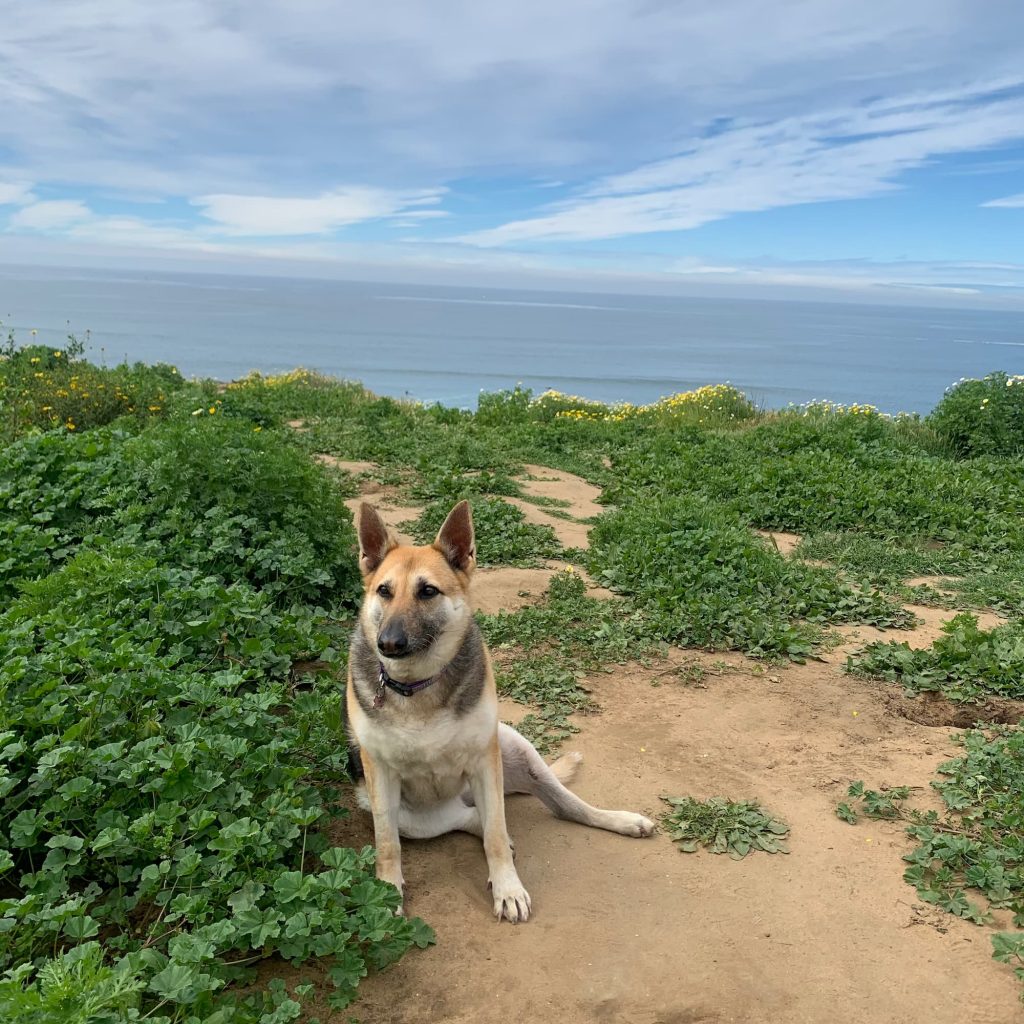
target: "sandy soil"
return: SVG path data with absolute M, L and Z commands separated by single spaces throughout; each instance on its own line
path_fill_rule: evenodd
M 576 520 L 550 514 L 547 510 L 525 499 L 514 497 L 506 497 L 505 500 L 519 508 L 523 513 L 526 521 L 533 524 L 551 527 L 559 542 L 566 548 L 586 548 L 588 544 L 589 525 Z
M 780 531 L 756 530 L 757 534 L 765 538 L 774 545 L 777 551 L 784 556 L 789 556 L 795 549 L 800 542 L 801 537 L 797 534 Z
M 526 521 L 552 527 L 560 543 L 567 548 L 586 548 L 589 526 L 580 521 L 600 514 L 605 509 L 594 501 L 601 491 L 581 478 L 560 471 L 529 465 L 520 479 L 526 493 L 567 502 L 567 506 L 559 509 L 571 518 L 550 515 L 542 508 L 524 499 L 509 496 L 505 499 L 523 511 Z M 564 570 L 569 563 L 551 559 L 541 568 L 496 567 L 479 569 L 475 597 L 480 610 L 491 615 L 502 610 L 511 611 L 540 599 L 553 573 Z M 423 507 L 408 503 L 397 488 L 383 485 L 373 478 L 380 467 L 371 462 L 346 460 L 322 452 L 313 457 L 327 466 L 347 472 L 356 477 L 360 495 L 346 500 L 345 504 L 354 514 L 362 501 L 374 504 L 385 523 L 394 530 L 401 543 L 412 543 L 413 539 L 399 528 L 401 523 L 417 518 Z M 610 591 L 595 584 L 580 566 L 572 565 L 573 569 L 585 576 L 591 596 L 607 598 L 612 596 Z
M 954 754 L 947 725 L 956 719 L 946 702 L 909 701 L 888 685 L 854 679 L 841 672 L 848 651 L 883 633 L 864 627 L 848 630 L 848 643 L 819 663 L 766 667 L 734 654 L 673 653 L 669 661 L 646 668 L 635 665 L 587 680 L 603 712 L 578 719 L 581 732 L 568 746 L 586 758 L 574 788 L 592 803 L 660 815 L 663 795 L 753 797 L 791 825 L 790 856 L 754 854 L 739 863 L 704 852 L 684 856 L 662 832 L 647 840 L 633 840 L 556 821 L 532 798 L 509 798 L 508 816 L 520 873 L 533 899 L 534 915 L 526 925 L 495 924 L 491 916 L 480 840 L 463 834 L 404 844 L 408 910 L 433 924 L 439 943 L 364 981 L 357 1006 L 339 1015 L 319 1006 L 323 1021 L 346 1022 L 352 1013 L 368 1024 L 419 1024 L 423 1022 L 557 1024 L 803 1024 L 960 1024 L 1009 1024 L 1023 1015 L 1012 970 L 991 960 L 989 931 L 921 904 L 901 876 L 909 842 L 898 825 L 875 822 L 846 825 L 833 812 L 851 780 L 928 787 L 937 765 Z M 538 598 L 550 570 L 491 570 L 479 573 L 476 599 L 489 611 Z M 334 826 L 333 841 L 359 845 L 373 842 L 369 816 L 358 811 Z M 686 685 L 672 670 L 674 663 L 696 659 L 711 670 L 698 685 Z M 912 642 L 929 643 L 948 613 L 914 608 L 926 621 Z
M 525 492 L 533 496 L 553 498 L 560 501 L 569 501 L 572 506 L 565 510 L 575 517 L 583 519 L 595 517 L 606 511 L 606 507 L 597 503 L 601 493 L 600 489 L 586 481 L 572 474 L 542 466 L 528 464 L 524 466 L 525 473 L 521 478 Z
M 705 853 L 681 855 L 664 835 L 636 841 L 556 821 L 530 798 L 510 798 L 508 813 L 522 878 L 533 896 L 535 915 L 525 926 L 498 925 L 490 918 L 480 841 L 462 834 L 404 846 L 409 910 L 433 923 L 439 945 L 408 956 L 392 969 L 366 980 L 356 1012 L 366 1022 L 402 1024 L 432 1020 L 475 1022 L 694 1024 L 698 1022 L 891 1022 L 955 1024 L 969 1006 L 971 1022 L 1007 1024 L 1021 1014 L 1012 972 L 991 960 L 988 932 L 921 905 L 902 877 L 901 855 L 910 847 L 898 826 L 875 823 L 847 826 L 833 814 L 851 779 L 927 786 L 936 765 L 953 753 L 944 729 L 928 729 L 895 716 L 880 699 L 878 687 L 844 678 L 831 666 L 811 665 L 758 673 L 732 656 L 737 673 L 709 678 L 706 690 L 667 681 L 652 687 L 651 672 L 636 668 L 590 680 L 604 713 L 579 720 L 583 730 L 572 745 L 586 756 L 576 789 L 591 802 L 658 814 L 662 794 L 754 796 L 792 826 L 791 855 L 752 855 L 740 863 Z M 371 843 L 373 832 L 365 815 L 357 813 L 334 833 L 338 842 Z

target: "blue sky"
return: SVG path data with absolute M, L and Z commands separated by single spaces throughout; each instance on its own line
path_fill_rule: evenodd
M 1024 6 L 1014 0 L 788 1 L 526 0 L 511 4 L 406 0 L 374 5 L 315 0 L 289 2 L 68 0 L 32 5 L 0 0 L 0 261 L 223 269 L 343 275 L 353 271 L 536 284 L 546 281 L 759 293 L 787 287 L 826 297 L 931 299 L 1024 308 Z

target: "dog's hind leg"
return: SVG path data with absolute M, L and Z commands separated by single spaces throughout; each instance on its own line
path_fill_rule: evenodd
M 577 755 L 567 755 L 550 767 L 526 738 L 503 723 L 498 726 L 506 793 L 529 793 L 539 798 L 556 817 L 634 837 L 648 837 L 654 832 L 654 824 L 648 819 L 634 812 L 607 810 L 592 807 L 565 787 L 561 780 L 571 778 L 581 758 Z
M 469 805 L 460 797 L 456 797 L 443 803 L 424 808 L 411 808 L 403 802 L 399 810 L 398 823 L 399 834 L 404 838 L 417 839 L 425 839 L 437 837 L 454 831 L 463 831 L 482 838 L 483 831 L 479 811 L 475 806 Z

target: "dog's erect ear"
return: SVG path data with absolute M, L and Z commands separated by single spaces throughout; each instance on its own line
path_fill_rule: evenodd
M 375 571 L 389 551 L 396 547 L 397 543 L 392 533 L 387 527 L 374 507 L 365 503 L 361 503 L 356 516 L 356 523 L 360 546 L 360 570 L 365 577 Z
M 475 566 L 475 541 L 471 510 L 468 501 L 463 500 L 452 509 L 438 533 L 433 546 L 441 552 L 453 568 L 470 574 Z

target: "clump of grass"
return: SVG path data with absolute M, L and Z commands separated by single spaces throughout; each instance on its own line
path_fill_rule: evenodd
M 758 803 L 750 801 L 735 802 L 722 797 L 712 797 L 702 801 L 689 797 L 667 798 L 662 798 L 673 808 L 662 816 L 661 823 L 682 852 L 692 853 L 703 847 L 716 854 L 728 854 L 733 860 L 740 860 L 752 851 L 758 850 L 771 854 L 789 852 L 786 842 L 790 830 L 786 824 L 766 813 Z

